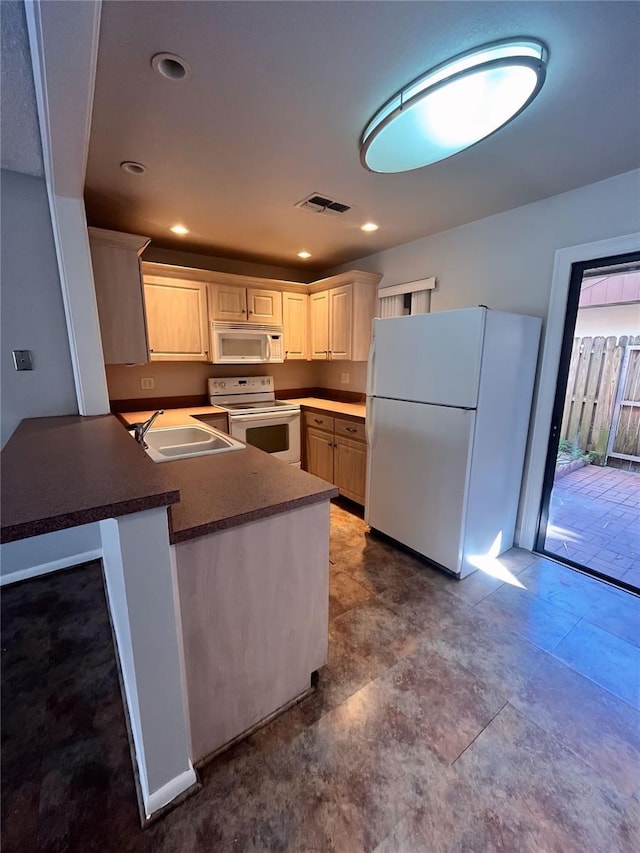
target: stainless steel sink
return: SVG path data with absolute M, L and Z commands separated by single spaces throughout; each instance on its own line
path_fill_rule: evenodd
M 155 462 L 167 462 L 196 456 L 213 454 L 245 449 L 244 444 L 212 427 L 201 425 L 191 425 L 189 426 L 161 427 L 153 429 L 146 433 L 145 440 L 147 445 L 146 452 Z

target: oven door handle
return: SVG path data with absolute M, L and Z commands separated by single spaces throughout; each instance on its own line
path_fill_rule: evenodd
M 235 415 L 230 415 L 230 420 L 232 424 L 237 423 L 274 421 L 288 421 L 299 417 L 300 413 L 299 411 L 291 411 L 289 412 L 280 412 L 272 414 Z

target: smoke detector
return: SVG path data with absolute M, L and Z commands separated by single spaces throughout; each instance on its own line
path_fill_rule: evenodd
M 352 209 L 352 206 L 335 200 L 325 195 L 317 193 L 312 194 L 293 205 L 299 208 L 308 210 L 312 212 L 327 216 L 340 216 Z

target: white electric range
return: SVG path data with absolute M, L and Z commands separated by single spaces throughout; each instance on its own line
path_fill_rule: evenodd
M 229 431 L 232 436 L 260 449 L 289 464 L 300 466 L 301 454 L 300 423 L 300 408 L 297 404 L 276 399 L 273 376 L 253 377 L 209 378 L 208 391 L 211 405 L 216 406 L 227 412 L 229 421 Z

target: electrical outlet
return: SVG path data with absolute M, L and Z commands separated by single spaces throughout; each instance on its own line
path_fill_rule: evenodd
M 15 370 L 20 371 L 33 370 L 32 352 L 29 350 L 13 350 L 12 352 Z
M 150 390 L 154 388 L 154 378 L 150 377 L 145 378 L 140 378 L 140 388 L 143 390 Z
M 350 380 L 350 374 L 348 373 L 342 373 L 341 376 L 341 383 L 344 384 L 348 384 Z

